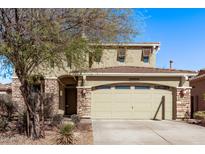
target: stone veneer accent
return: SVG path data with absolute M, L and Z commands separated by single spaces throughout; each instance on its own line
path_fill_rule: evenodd
M 59 84 L 57 79 L 45 79 L 45 93 L 48 93 L 53 94 L 53 104 L 54 102 L 53 107 L 53 114 L 57 114 L 59 109 Z
M 177 89 L 177 93 L 176 108 L 176 117 L 177 119 L 190 118 L 190 110 L 191 104 L 190 106 L 191 102 L 191 88 L 187 88 L 179 87 Z M 183 92 L 183 96 L 181 95 L 180 94 L 182 90 Z M 188 115 L 185 114 L 188 113 Z
M 90 118 L 91 116 L 91 88 L 81 87 L 77 87 L 77 113 L 80 117 L 85 118 Z M 83 89 L 84 90 L 86 91 L 84 95 L 83 93 Z
M 53 110 L 53 114 L 57 114 L 58 113 L 59 105 L 59 85 L 57 79 L 45 79 L 45 93 L 52 93 L 53 95 L 53 103 L 54 101 Z M 18 108 L 19 111 L 23 111 L 24 107 L 25 107 L 24 100 L 22 96 L 21 92 L 19 88 L 20 88 L 20 83 L 18 78 L 13 78 L 12 85 L 12 100 L 17 104 Z
M 23 111 L 25 106 L 23 97 L 19 88 L 20 88 L 20 84 L 21 86 L 19 79 L 17 78 L 13 78 L 12 81 L 12 101 L 17 105 L 18 109 L 19 112 Z

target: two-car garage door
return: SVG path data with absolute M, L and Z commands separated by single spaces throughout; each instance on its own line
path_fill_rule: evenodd
M 127 89 L 122 87 L 121 89 L 115 88 L 107 88 L 97 89 L 92 91 L 92 97 L 91 114 L 92 118 L 117 119 L 164 119 L 172 119 L 172 92 L 171 90 L 159 89 L 149 89 L 144 88 L 140 89 L 136 88 L 127 88 Z

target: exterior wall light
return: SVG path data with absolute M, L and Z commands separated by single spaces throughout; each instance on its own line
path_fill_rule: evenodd
M 181 90 L 180 93 L 179 93 L 181 98 L 183 98 L 186 92 L 183 90 Z
M 82 94 L 84 97 L 87 91 L 86 90 L 86 89 L 84 89 L 82 90 Z

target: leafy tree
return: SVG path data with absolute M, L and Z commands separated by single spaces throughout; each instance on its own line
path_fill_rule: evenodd
M 135 34 L 137 34 L 136 26 L 131 19 L 132 11 L 124 9 L 14 9 L 2 9 L 0 11 L 0 56 L 2 55 L 7 59 L 4 64 L 10 63 L 13 67 L 15 75 L 17 76 L 21 84 L 20 89 L 26 106 L 27 114 L 27 125 L 29 125 L 27 132 L 28 136 L 38 140 L 42 135 L 42 130 L 40 126 L 40 114 L 39 109 L 41 104 L 36 100 L 33 105 L 31 99 L 32 93 L 31 80 L 32 76 L 38 74 L 39 67 L 47 67 L 51 62 L 58 67 L 64 67 L 63 63 L 66 57 L 69 62 L 77 68 L 81 68 L 87 61 L 87 55 L 91 54 L 91 59 L 95 59 L 100 52 L 99 45 L 94 45 L 90 46 L 90 43 L 97 44 L 105 42 L 119 42 L 131 40 Z M 39 97 L 41 96 L 42 92 L 39 92 Z

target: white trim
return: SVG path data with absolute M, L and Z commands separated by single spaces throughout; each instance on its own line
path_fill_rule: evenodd
M 94 76 L 135 76 L 150 77 L 150 76 L 154 77 L 152 76 L 156 77 L 154 76 L 158 77 L 162 76 L 163 77 L 180 77 L 191 76 L 195 76 L 198 74 L 196 73 L 189 73 L 191 74 L 187 73 L 74 73 L 74 75 L 79 75 Z
M 92 88 L 92 86 L 77 86 L 76 88 L 78 89 L 85 88 Z
M 45 79 L 58 79 L 58 77 L 45 77 Z
M 45 79 L 59 79 L 56 77 L 45 77 Z M 18 77 L 14 76 L 16 77 L 12 77 L 12 79 L 18 79 Z
M 176 88 L 183 89 L 192 89 L 192 87 L 188 87 L 184 86 L 182 87 L 178 87 Z
M 159 47 L 160 45 L 160 43 L 101 43 L 103 44 L 98 44 L 96 45 L 103 46 L 148 46 Z M 97 44 L 92 44 L 92 43 L 89 45 L 95 45 Z
M 87 72 L 89 73 L 70 73 L 71 75 L 86 76 L 135 76 L 150 77 L 182 77 L 191 76 L 195 76 L 198 74 L 196 73 L 91 73 Z M 45 79 L 58 79 L 58 77 L 45 77 Z M 19 77 L 12 77 L 12 79 L 16 79 Z M 197 78 L 200 78 L 198 77 L 195 78 L 190 80 L 193 80 Z M 205 76 L 205 74 L 201 76 L 199 77 Z
M 0 91 L 0 94 L 7 94 L 7 92 L 5 91 Z

